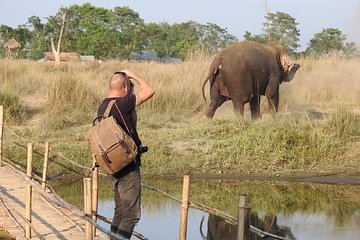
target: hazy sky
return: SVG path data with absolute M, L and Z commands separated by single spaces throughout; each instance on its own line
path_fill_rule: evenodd
M 40 17 L 43 23 L 46 22 L 46 17 L 56 14 L 61 7 L 67 7 L 74 4 L 80 5 L 86 2 L 98 7 L 103 7 L 108 9 L 112 9 L 116 6 L 128 6 L 135 11 L 139 13 L 140 17 L 146 22 L 153 22 L 158 23 L 164 21 L 171 23 L 179 23 L 191 20 L 204 24 L 209 23 L 214 23 L 222 28 L 226 28 L 229 33 L 234 35 L 241 41 L 246 30 L 254 34 L 258 34 L 262 32 L 262 24 L 265 20 L 265 0 L 224 0 L 220 1 L 206 0 L 123 0 L 119 1 L 115 0 L 110 1 L 82 0 L 9 0 L 6 4 L 2 3 L 0 9 L 0 23 L 15 28 L 19 25 L 26 23 L 28 18 L 34 15 Z M 338 28 L 349 37 L 346 41 L 354 41 L 360 44 L 360 0 L 266 0 L 268 8 L 271 12 L 281 11 L 288 14 L 296 19 L 301 34 L 300 39 L 301 50 L 305 49 L 311 38 L 313 38 L 315 33 L 321 32 L 323 28 Z

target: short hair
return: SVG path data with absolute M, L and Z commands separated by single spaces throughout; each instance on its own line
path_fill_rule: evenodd
M 127 75 L 125 73 L 119 72 L 115 72 L 111 78 L 110 77 L 109 86 L 110 90 L 122 90 L 126 85 L 128 81 Z

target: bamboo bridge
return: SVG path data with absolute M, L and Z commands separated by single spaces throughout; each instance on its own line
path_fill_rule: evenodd
M 86 220 L 78 215 L 86 215 L 79 210 L 77 215 L 69 207 L 65 207 L 64 202 L 57 205 L 49 201 L 49 199 L 57 199 L 54 195 L 42 189 L 40 185 L 34 182 L 31 185 L 36 189 L 32 194 L 32 216 L 31 227 L 32 231 L 31 235 L 33 235 L 32 239 L 68 239 L 81 240 L 86 239 L 85 224 Z M 27 178 L 22 173 L 9 166 L 3 165 L 0 168 L 0 226 L 12 237 L 16 239 L 26 239 L 25 227 L 28 222 L 22 215 L 25 215 L 27 186 L 30 182 L 25 180 Z M 100 232 L 93 239 L 108 239 L 109 237 Z

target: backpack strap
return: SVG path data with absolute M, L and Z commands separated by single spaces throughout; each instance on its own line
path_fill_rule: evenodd
M 110 112 L 112 107 L 114 104 L 116 100 L 116 99 L 112 100 L 111 100 L 108 105 L 103 115 L 104 119 L 105 118 L 109 117 Z
M 119 113 L 126 128 L 129 135 L 131 136 L 131 134 L 129 128 L 126 123 L 124 118 L 119 108 L 116 103 L 115 101 L 115 105 Z
M 105 118 L 109 116 L 112 106 L 115 104 L 116 107 L 118 112 L 119 112 L 119 116 L 120 115 L 123 122 L 126 128 L 128 134 L 130 135 L 130 131 L 120 110 L 116 103 L 116 99 L 112 100 L 111 100 L 108 105 L 104 113 L 103 117 Z
M 106 118 L 109 117 L 109 116 L 111 109 L 115 102 L 115 100 L 111 100 L 108 105 L 103 115 L 101 115 L 97 117 L 93 120 L 93 126 L 97 125 L 96 124 L 96 122 L 100 122 L 101 120 Z

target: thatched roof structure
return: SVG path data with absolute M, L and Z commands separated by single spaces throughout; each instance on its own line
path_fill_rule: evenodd
M 21 44 L 18 42 L 13 38 L 11 39 L 4 44 L 4 48 L 7 50 L 17 49 L 21 48 Z

